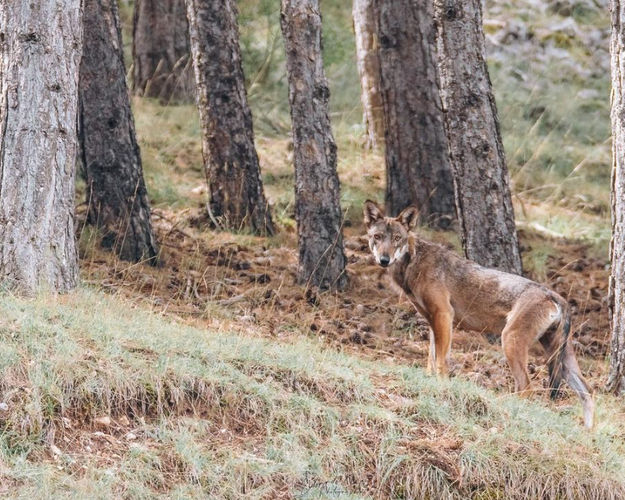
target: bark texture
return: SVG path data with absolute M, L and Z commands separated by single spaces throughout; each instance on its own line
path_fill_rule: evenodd
M 612 22 L 611 51 L 612 95 L 612 104 L 611 115 L 613 143 L 612 188 L 611 192 L 612 214 L 611 269 L 609 296 L 611 327 L 611 340 L 610 367 L 607 385 L 607 389 L 621 394 L 625 393 L 625 88 L 624 84 L 625 74 L 625 10 L 620 0 L 611 0 Z
M 342 232 L 342 215 L 340 207 L 340 188 L 336 165 L 336 145 L 332 134 L 328 111 L 329 89 L 323 69 L 321 39 L 321 18 L 318 0 L 282 0 L 281 17 L 281 26 L 285 43 L 294 148 L 296 218 L 298 231 L 299 260 L 298 279 L 301 284 L 310 284 L 323 288 L 343 288 L 347 280 L 345 272 L 346 259 L 344 254 Z
M 168 102 L 192 102 L 195 98 L 195 83 L 190 52 L 188 25 L 184 0 L 136 0 L 133 21 L 133 90 L 137 95 L 158 98 Z
M 104 233 L 103 244 L 112 248 L 123 260 L 138 261 L 155 258 L 158 251 L 150 220 L 150 208 L 143 176 L 139 147 L 137 143 L 126 83 L 119 18 L 116 0 L 84 0 L 84 52 L 80 68 L 80 97 L 79 134 L 82 162 L 87 185 L 88 221 L 102 229 Z
M 439 30 L 439 55 L 442 96 L 455 183 L 456 201 L 463 245 L 467 257 L 483 265 L 519 274 L 522 269 L 509 184 L 509 180 L 493 92 L 484 55 L 485 51 L 481 6 L 480 0 L 435 0 L 436 19 Z
M 74 225 L 74 180 L 77 145 L 76 130 L 79 67 L 82 47 L 82 6 L 80 0 L 68 0 L 60 7 L 56 0 L 32 0 L 28 2 L 14 1 L 0 1 L 0 284 L 30 295 L 42 287 L 65 293 L 76 286 L 78 270 Z
M 367 147 L 372 148 L 384 147 L 384 111 L 382 97 L 380 91 L 380 64 L 378 56 L 378 43 L 376 29 L 375 0 L 353 0 L 353 19 L 356 45 L 357 63 L 361 86 L 361 100 L 363 108 L 367 137 Z
M 210 195 L 209 205 L 211 217 L 221 225 L 235 229 L 247 226 L 257 234 L 272 234 L 274 230 L 268 205 L 263 192 L 258 158 L 254 143 L 252 117 L 248 104 L 241 61 L 235 0 L 189 0 L 187 4 L 193 62 L 198 92 L 198 104 L 203 136 L 203 154 Z
M 417 3 L 412 0 L 376 0 L 377 23 L 381 80 L 381 91 L 385 116 L 385 136 L 387 181 L 386 196 L 387 214 L 395 216 L 410 204 L 419 207 L 422 221 L 438 227 L 447 227 L 455 217 L 454 188 L 440 98 L 436 51 L 436 34 L 430 2 Z

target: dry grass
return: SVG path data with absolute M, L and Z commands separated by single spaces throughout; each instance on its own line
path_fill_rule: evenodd
M 59 298 L 43 297 L 29 301 L 6 296 L 1 299 L 0 342 L 0 389 L 5 405 L 0 413 L 0 491 L 6 496 L 88 497 L 96 492 L 99 498 L 129 497 L 295 498 L 331 490 L 345 493 L 344 498 L 381 497 L 404 498 L 440 497 L 521 498 L 618 498 L 625 494 L 622 446 L 618 429 L 604 418 L 595 433 L 586 433 L 566 411 L 555 412 L 540 403 L 498 396 L 459 379 L 437 381 L 416 368 L 361 359 L 329 350 L 317 341 L 303 338 L 279 343 L 247 336 L 219 334 L 174 323 L 115 299 L 84 289 L 71 296 Z

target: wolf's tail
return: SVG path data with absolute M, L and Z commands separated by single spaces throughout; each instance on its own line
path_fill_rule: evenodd
M 571 322 L 571 313 L 567 303 L 557 303 L 561 311 L 561 318 L 554 336 L 555 349 L 551 350 L 551 356 L 548 364 L 550 377 L 549 382 L 551 399 L 555 399 L 558 395 L 564 379 L 582 401 L 585 426 L 589 428 L 593 426 L 594 414 L 594 404 L 591 390 L 582 375 L 574 353 L 570 336 Z
M 568 342 L 568 338 L 570 334 L 570 314 L 567 307 L 567 311 L 562 311 L 562 316 L 552 341 L 553 344 L 548 361 L 549 379 L 550 397 L 555 400 L 560 395 L 560 391 L 563 380 L 563 371 L 565 352 L 565 347 Z

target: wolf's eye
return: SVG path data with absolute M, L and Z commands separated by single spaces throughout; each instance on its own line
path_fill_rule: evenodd
M 399 242 L 402 238 L 402 236 L 400 235 L 396 235 L 394 238 L 396 242 Z
M 375 234 L 374 236 L 374 240 L 377 241 L 379 241 L 381 239 L 381 235 L 379 234 Z

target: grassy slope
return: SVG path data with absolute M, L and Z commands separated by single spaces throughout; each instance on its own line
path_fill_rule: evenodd
M 330 351 L 318 342 L 304 338 L 294 343 L 278 343 L 250 336 L 217 334 L 174 323 L 98 292 L 82 289 L 70 297 L 24 300 L 7 296 L 0 298 L 0 391 L 6 404 L 0 412 L 0 495 L 22 498 L 43 496 L 89 498 L 165 496 L 179 498 L 289 498 L 297 494 L 317 498 L 330 490 L 346 492 L 341 498 L 393 497 L 398 498 L 439 497 L 445 492 L 458 497 L 503 498 L 536 496 L 589 498 L 625 496 L 625 452 L 617 425 L 601 414 L 598 430 L 590 434 L 580 428 L 577 407 L 557 413 L 545 405 L 508 396 L 499 397 L 459 379 L 439 381 L 412 367 L 370 362 Z

